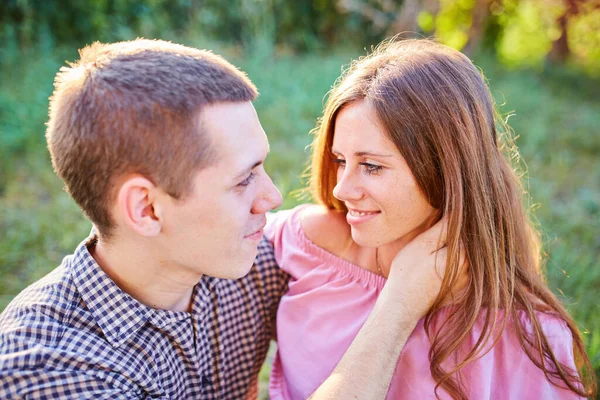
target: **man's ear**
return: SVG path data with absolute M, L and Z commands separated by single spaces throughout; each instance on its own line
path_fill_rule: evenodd
M 156 236 L 162 229 L 162 221 L 160 209 L 158 202 L 158 193 L 159 189 L 148 179 L 142 176 L 136 175 L 124 180 L 118 191 L 116 204 L 118 216 L 122 223 L 141 236 L 149 237 Z

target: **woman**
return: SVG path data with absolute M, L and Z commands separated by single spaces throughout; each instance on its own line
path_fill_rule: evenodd
M 300 399 L 308 397 L 334 368 L 364 322 L 385 282 L 394 255 L 407 243 L 444 216 L 447 220 L 447 270 L 440 293 L 427 316 L 418 324 L 402 351 L 387 398 L 423 399 L 430 398 L 482 399 L 487 398 L 575 398 L 596 394 L 592 371 L 578 328 L 541 277 L 539 239 L 522 205 L 523 190 L 506 157 L 517 155 L 508 138 L 499 137 L 508 131 L 496 115 L 490 93 L 478 69 L 461 53 L 426 39 L 383 44 L 370 55 L 353 63 L 337 83 L 329 97 L 312 146 L 311 187 L 313 196 L 321 205 L 307 205 L 273 215 L 265 232 L 274 245 L 277 262 L 293 276 L 278 312 L 278 351 L 271 376 L 270 391 L 271 399 Z M 458 294 L 453 290 L 461 274 L 461 245 L 468 264 L 466 286 Z

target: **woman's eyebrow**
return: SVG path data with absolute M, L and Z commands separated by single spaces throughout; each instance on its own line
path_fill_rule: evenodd
M 360 157 L 380 157 L 385 158 L 390 157 L 394 157 L 394 154 L 388 153 L 380 153 L 372 151 L 359 151 L 354 153 L 355 156 Z M 332 149 L 331 152 L 335 155 L 341 155 L 343 154 L 335 149 Z
M 394 157 L 394 154 L 388 153 L 380 153 L 368 151 L 361 151 L 359 152 L 354 152 L 355 156 L 362 157 Z

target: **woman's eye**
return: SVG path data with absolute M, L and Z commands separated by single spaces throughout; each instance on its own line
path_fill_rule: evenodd
M 243 187 L 247 186 L 252 182 L 256 175 L 253 171 L 252 173 L 249 174 L 248 177 L 238 184 L 238 186 L 243 186 Z
M 360 164 L 365 167 L 365 172 L 369 175 L 375 174 L 382 170 L 383 167 L 381 166 L 365 162 Z
M 343 167 L 345 167 L 346 163 L 346 161 L 342 159 L 333 159 L 333 162 L 337 164 L 338 166 L 338 168 Z

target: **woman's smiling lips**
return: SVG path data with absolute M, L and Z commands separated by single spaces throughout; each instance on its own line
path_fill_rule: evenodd
M 347 222 L 351 225 L 356 225 L 368 221 L 372 219 L 382 212 L 378 211 L 360 210 L 356 209 L 349 208 L 346 216 Z

